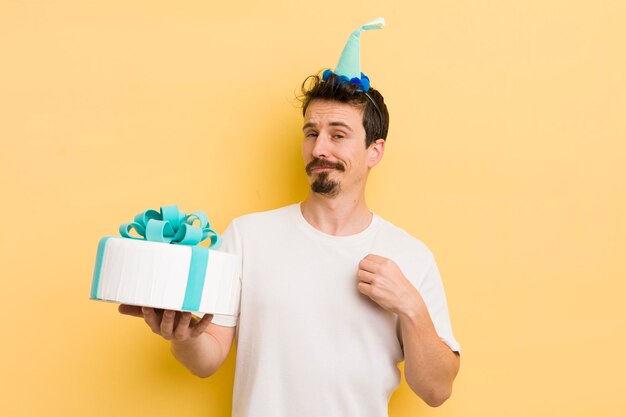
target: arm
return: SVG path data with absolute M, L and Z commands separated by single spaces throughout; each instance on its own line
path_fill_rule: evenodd
M 440 340 L 420 293 L 403 274 L 397 265 L 389 259 L 375 255 L 368 255 L 359 264 L 358 277 L 358 290 L 369 297 L 383 308 L 398 315 L 405 359 L 405 377 L 410 388 L 430 406 L 439 406 L 451 396 L 452 386 L 460 365 L 459 356 Z
M 143 318 L 152 331 L 165 339 L 171 341 L 171 349 L 174 357 L 195 375 L 201 377 L 207 377 L 216 372 L 226 359 L 233 341 L 236 327 L 225 327 L 210 323 L 213 315 L 206 315 L 201 319 L 196 319 L 188 312 L 176 312 L 171 310 L 157 311 L 151 308 L 140 307 L 125 305 L 120 305 L 119 309 L 120 313 Z
M 429 405 L 435 407 L 444 403 L 451 395 L 452 385 L 460 367 L 460 359 L 458 353 L 454 352 L 444 343 L 440 340 L 421 297 L 418 292 L 413 309 L 408 309 L 399 314 L 400 325 L 405 359 L 405 376 L 408 384 L 414 392 L 422 398 Z

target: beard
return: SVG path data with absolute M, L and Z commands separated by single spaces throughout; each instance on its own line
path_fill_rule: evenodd
M 318 175 L 311 184 L 311 190 L 316 193 L 330 197 L 335 197 L 341 191 L 340 183 L 334 180 L 329 179 L 329 172 L 323 172 Z M 312 170 L 317 167 L 329 167 L 341 172 L 345 172 L 345 166 L 339 162 L 332 162 L 314 157 L 307 165 L 305 169 L 308 175 L 312 175 Z
M 311 190 L 316 193 L 324 195 L 330 197 L 334 197 L 339 194 L 340 188 L 340 184 L 336 181 L 329 179 L 329 172 L 323 172 L 317 176 L 311 185 Z

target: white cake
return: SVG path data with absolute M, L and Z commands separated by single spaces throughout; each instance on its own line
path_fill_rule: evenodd
M 91 290 L 91 299 L 148 307 L 213 314 L 235 315 L 238 310 L 241 285 L 240 278 L 240 261 L 236 255 L 208 249 L 206 247 L 163 243 L 119 237 L 105 237 L 99 242 Z

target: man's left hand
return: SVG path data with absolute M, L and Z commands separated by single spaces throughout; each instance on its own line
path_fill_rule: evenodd
M 419 304 L 420 295 L 417 290 L 405 276 L 395 262 L 387 258 L 373 254 L 369 254 L 359 262 L 357 275 L 359 280 L 358 285 L 358 290 L 385 309 L 397 314 L 406 313 L 416 309 L 416 305 Z

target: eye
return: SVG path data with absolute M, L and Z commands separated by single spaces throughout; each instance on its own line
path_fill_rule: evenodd
M 314 138 L 318 136 L 318 132 L 314 131 L 307 131 L 309 132 L 305 132 L 305 138 Z

